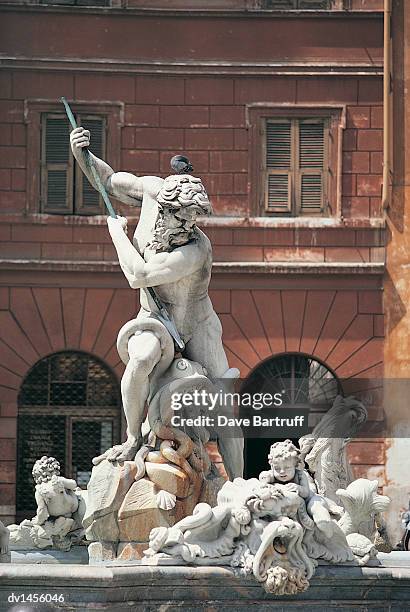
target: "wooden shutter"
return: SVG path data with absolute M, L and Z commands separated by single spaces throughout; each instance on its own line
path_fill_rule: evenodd
M 67 5 L 88 6 L 92 7 L 97 6 L 110 6 L 110 0 L 40 0 L 39 4 L 56 5 Z
M 320 9 L 330 9 L 331 7 L 332 0 L 262 0 L 261 4 L 261 8 L 282 10 L 297 9 L 317 10 Z
M 297 8 L 297 0 L 264 0 L 262 3 L 262 7 L 268 9 L 279 9 L 277 10 L 293 9 Z
M 100 214 L 104 213 L 102 199 L 99 194 L 84 175 L 76 163 L 75 176 L 75 183 L 76 187 L 75 192 L 75 213 L 87 215 L 94 214 Z M 78 124 L 90 131 L 91 135 L 90 151 L 99 158 L 104 159 L 105 155 L 106 131 L 106 122 L 104 118 L 95 116 L 84 116 L 78 117 Z
M 107 7 L 111 5 L 111 4 L 110 0 L 76 0 L 75 3 L 78 6 L 92 6 L 90 7 L 97 6 L 102 6 Z
M 42 122 L 41 181 L 41 210 L 45 212 L 67 214 L 72 214 L 72 188 L 73 166 L 69 140 L 69 124 L 67 119 L 62 115 L 44 114 L 42 118 Z
M 296 212 L 300 214 L 317 214 L 322 212 L 325 207 L 326 187 L 325 183 L 327 155 L 328 128 L 326 119 L 310 119 L 308 120 L 299 120 L 297 124 L 298 167 L 296 181 Z
M 332 0 L 299 0 L 297 8 L 302 9 L 313 10 L 324 9 L 324 10 L 332 8 Z
M 293 167 L 292 150 L 292 123 L 288 120 L 276 121 L 269 121 L 266 123 L 265 148 L 265 209 L 267 212 L 289 214 L 292 207 L 291 203 L 292 185 L 291 179 Z

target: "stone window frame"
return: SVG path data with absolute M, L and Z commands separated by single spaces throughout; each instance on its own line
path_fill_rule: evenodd
M 346 105 L 324 104 L 309 104 L 297 105 L 266 103 L 254 103 L 246 106 L 246 122 L 249 135 L 249 165 L 248 169 L 250 180 L 250 205 L 251 215 L 256 217 L 277 218 L 340 218 L 342 214 L 342 155 L 343 131 L 346 126 Z M 265 149 L 265 124 L 268 119 L 275 119 L 286 118 L 291 119 L 322 118 L 329 118 L 328 169 L 329 183 L 327 188 L 328 204 L 322 213 L 297 215 L 270 212 L 265 210 L 265 175 L 263 171 L 263 156 Z
M 28 152 L 26 190 L 27 195 L 26 212 L 31 213 L 48 215 L 57 213 L 42 212 L 41 203 L 41 147 L 42 143 L 41 132 L 42 115 L 47 114 L 64 113 L 62 103 L 55 100 L 45 99 L 25 99 L 24 104 L 24 119 L 27 126 L 27 148 Z M 124 124 L 124 103 L 117 101 L 106 101 L 102 102 L 92 101 L 76 101 L 70 103 L 72 109 L 75 114 L 97 115 L 105 118 L 107 131 L 106 136 L 106 160 L 114 169 L 120 167 L 121 153 L 121 129 Z M 64 216 L 75 217 L 84 217 L 84 213 L 80 214 L 66 212 Z

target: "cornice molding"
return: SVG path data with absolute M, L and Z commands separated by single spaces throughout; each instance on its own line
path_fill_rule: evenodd
M 351 262 L 331 262 L 327 263 L 305 262 L 214 262 L 212 269 L 215 274 L 275 274 L 279 275 L 288 274 L 343 274 L 380 275 L 384 274 L 385 268 L 384 263 L 365 262 L 361 263 Z M 0 264 L 0 270 L 5 271 L 23 272 L 32 271 L 92 273 L 120 272 L 119 263 L 114 261 L 72 261 L 21 259 L 1 259 Z
M 45 5 L 8 2 L 3 0 L 0 4 L 0 12 L 66 13 L 91 14 L 121 16 L 128 15 L 141 16 L 193 18 L 209 17 L 224 18 L 235 18 L 298 19 L 302 18 L 317 19 L 383 19 L 383 10 L 368 11 L 335 9 L 331 10 L 274 9 L 246 8 L 206 8 L 192 9 L 181 8 L 125 7 L 119 6 L 122 0 L 112 0 L 112 7 L 93 7 L 66 5 Z
M 0 68 L 18 70 L 46 70 L 84 72 L 96 72 L 142 74 L 168 75 L 172 74 L 189 75 L 206 75 L 261 76 L 330 76 L 339 77 L 344 76 L 383 77 L 383 63 L 316 62 L 312 64 L 311 61 L 289 62 L 259 62 L 255 63 L 202 61 L 152 61 L 114 60 L 94 58 L 61 58 L 12 56 L 0 55 Z

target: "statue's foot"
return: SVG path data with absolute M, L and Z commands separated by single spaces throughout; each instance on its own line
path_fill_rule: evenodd
M 93 465 L 99 465 L 102 461 L 106 459 L 111 462 L 115 462 L 134 461 L 137 453 L 141 445 L 141 439 L 135 440 L 127 441 L 121 445 L 116 445 L 109 449 L 99 456 L 95 457 L 92 461 Z
M 132 442 L 127 441 L 121 445 L 115 446 L 109 451 L 107 456 L 107 460 L 111 462 L 115 462 L 134 461 L 137 453 L 141 445 L 141 442 L 137 440 Z

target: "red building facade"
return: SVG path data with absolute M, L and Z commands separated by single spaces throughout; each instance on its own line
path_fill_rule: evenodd
M 315 359 L 342 380 L 374 379 L 383 376 L 383 288 L 385 233 L 381 204 L 383 125 L 383 2 L 371 1 L 304 3 L 277 10 L 274 3 L 232 2 L 194 3 L 188 12 L 178 2 L 132 3 L 107 7 L 1 4 L 2 22 L 0 77 L 0 211 L 1 255 L 0 320 L 0 517 L 9 522 L 15 518 L 18 483 L 18 423 L 29 410 L 21 391 L 34 367 L 54 354 L 88 355 L 99 362 L 118 384 L 123 369 L 114 344 L 119 327 L 137 312 L 137 296 L 123 280 L 106 227 L 105 217 L 79 184 L 78 173 L 64 160 L 47 159 L 47 146 L 55 146 L 58 155 L 60 138 L 48 144 L 53 119 L 58 121 L 62 112 L 60 96 L 65 95 L 80 117 L 104 121 L 103 156 L 116 170 L 167 176 L 171 156 L 181 152 L 189 157 L 212 199 L 215 215 L 201 225 L 213 243 L 215 263 L 210 295 L 223 324 L 225 346 L 231 367 L 238 367 L 243 378 L 267 361 L 279 356 L 300 355 Z M 350 445 L 357 473 L 377 476 L 383 485 L 384 442 L 375 439 Z M 49 366 L 48 401 L 33 400 L 39 415 L 66 414 L 69 434 L 65 433 L 69 463 L 81 409 L 49 400 L 55 382 Z M 138 210 L 114 203 L 132 225 L 138 221 Z M 53 191 L 52 172 L 64 172 L 64 192 Z M 314 137 L 318 156 L 302 162 Z M 370 418 L 380 418 L 377 402 L 369 403 Z M 283 146 L 282 162 L 268 155 Z M 89 415 L 102 411 L 88 401 Z M 247 454 L 248 470 L 253 458 Z

